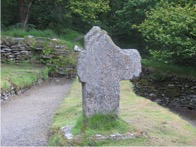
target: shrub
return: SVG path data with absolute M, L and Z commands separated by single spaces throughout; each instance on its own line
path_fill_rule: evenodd
M 188 61 L 188 60 L 195 64 L 193 61 L 195 60 L 196 56 L 196 45 L 195 47 L 196 41 L 195 42 L 196 32 L 196 12 L 194 6 L 191 6 L 187 5 L 183 7 L 179 5 L 172 6 L 174 5 L 168 3 L 164 3 L 164 4 L 158 6 L 147 14 L 147 19 L 138 27 L 139 29 L 142 33 L 148 43 L 149 49 L 152 49 L 151 53 L 154 55 L 158 55 L 156 58 L 162 57 L 162 60 L 166 60 L 171 61 L 175 63 L 182 63 Z

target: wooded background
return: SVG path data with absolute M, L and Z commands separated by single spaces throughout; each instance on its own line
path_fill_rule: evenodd
M 62 34 L 66 33 L 65 28 L 72 29 L 85 34 L 92 26 L 97 25 L 106 30 L 113 39 L 116 44 L 123 48 L 135 48 L 139 50 L 143 57 L 154 59 L 166 63 L 178 64 L 183 65 L 196 66 L 196 2 L 193 0 L 85 0 L 81 1 L 77 0 L 1 0 L 1 23 L 2 31 L 10 29 L 26 29 L 24 30 L 37 29 L 41 30 L 50 29 L 54 31 L 58 34 Z

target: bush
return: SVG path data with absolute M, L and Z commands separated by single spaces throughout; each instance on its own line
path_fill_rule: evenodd
M 188 5 L 187 5 L 183 7 L 179 5 L 173 6 L 174 5 L 168 3 L 164 3 L 164 4 L 158 6 L 147 14 L 147 19 L 138 27 L 139 29 L 142 33 L 148 43 L 149 49 L 151 49 L 152 54 L 157 56 L 156 58 L 162 57 L 160 59 L 170 61 L 176 63 L 183 63 L 189 61 L 189 65 L 191 63 L 195 64 L 194 61 L 196 57 L 196 45 L 195 47 L 196 41 L 195 42 L 196 32 L 196 13 L 195 8 Z

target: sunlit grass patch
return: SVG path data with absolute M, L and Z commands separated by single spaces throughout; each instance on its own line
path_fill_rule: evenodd
M 46 68 L 41 68 L 35 67 L 29 64 L 21 64 L 17 65 L 5 64 L 1 64 L 1 84 L 0 82 L 1 90 L 2 92 L 7 91 L 8 91 L 13 87 L 17 90 L 22 88 L 31 86 L 32 85 L 39 79 L 41 79 L 46 80 L 48 77 L 48 69 Z

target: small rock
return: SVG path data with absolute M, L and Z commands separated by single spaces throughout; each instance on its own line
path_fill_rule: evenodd
M 196 86 L 192 86 L 194 87 L 191 87 L 191 89 L 196 89 Z
M 36 47 L 35 50 L 43 50 L 43 48 L 41 47 Z
M 101 137 L 103 135 L 98 134 L 94 135 L 97 137 Z
M 73 126 L 71 125 L 67 125 L 69 126 L 62 127 L 61 130 L 63 133 L 65 138 L 69 140 L 73 138 L 73 133 L 72 135 L 71 130 Z
M 76 45 L 74 47 L 74 51 L 79 52 L 83 51 L 84 49 L 83 48 Z
M 157 96 L 153 93 L 150 93 L 149 95 L 150 97 L 154 97 Z
M 7 51 L 3 50 L 0 50 L 0 53 L 5 53 Z
M 8 46 L 4 45 L 0 45 L 0 48 L 6 48 Z
M 59 39 L 54 38 L 50 40 L 56 41 Z
M 34 36 L 30 35 L 28 35 L 27 38 L 34 38 Z
M 29 53 L 29 51 L 21 51 L 22 54 L 24 54 L 28 55 Z
M 13 55 L 9 55 L 8 58 L 12 58 L 16 56 Z
M 4 50 L 5 52 L 9 52 L 13 50 L 9 48 L 5 48 Z

